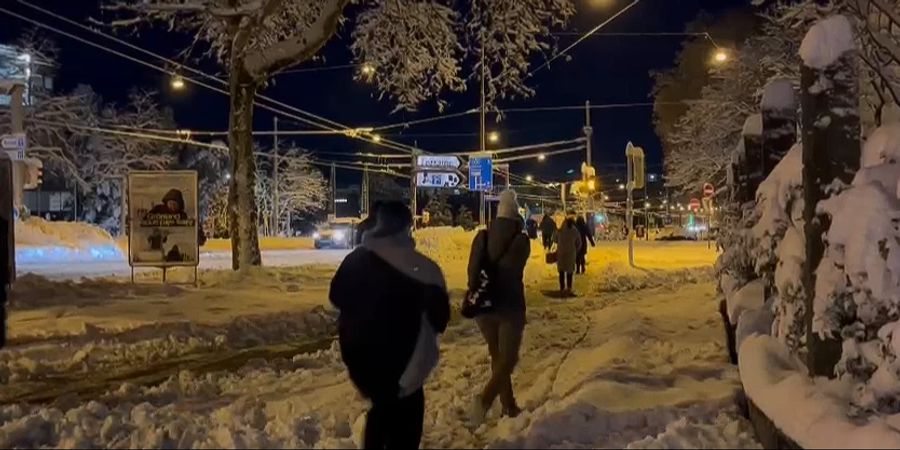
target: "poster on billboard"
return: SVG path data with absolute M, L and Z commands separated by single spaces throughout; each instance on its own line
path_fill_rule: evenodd
M 198 180 L 196 171 L 160 171 L 158 172 L 130 172 L 128 178 L 129 259 L 131 267 L 152 267 L 165 268 L 177 266 L 197 266 L 199 261 L 198 228 Z

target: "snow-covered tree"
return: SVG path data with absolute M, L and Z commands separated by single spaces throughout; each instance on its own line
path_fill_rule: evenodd
M 900 0 L 831 0 L 825 1 L 803 0 L 794 2 L 783 2 L 776 5 L 768 15 L 769 19 L 782 30 L 784 35 L 796 38 L 818 20 L 836 14 L 841 14 L 849 18 L 856 29 L 855 33 L 860 47 L 862 101 L 863 109 L 861 113 L 863 129 L 867 132 L 891 120 L 900 120 L 898 109 L 900 102 Z
M 513 95 L 529 95 L 531 91 L 526 84 L 530 58 L 549 49 L 550 30 L 565 23 L 574 12 L 572 0 L 479 1 L 448 3 L 430 0 L 373 0 L 364 4 L 365 10 L 358 13 L 352 49 L 358 60 L 371 66 L 374 71 L 373 81 L 379 91 L 395 99 L 399 108 L 411 109 L 447 90 L 458 91 L 464 88 L 467 71 L 461 68 L 465 62 L 474 62 L 474 73 L 480 71 L 481 49 L 484 49 L 489 101 Z M 261 264 L 257 233 L 258 221 L 254 192 L 256 171 L 252 143 L 253 103 L 255 95 L 273 75 L 282 70 L 309 60 L 337 33 L 350 0 L 107 0 L 105 8 L 121 15 L 111 25 L 133 27 L 149 22 L 161 23 L 172 30 L 188 33 L 206 46 L 195 45 L 191 48 L 203 48 L 225 68 L 229 78 L 231 102 L 230 134 L 229 139 L 233 175 L 229 211 L 232 229 L 233 265 L 235 269 Z
M 312 165 L 309 155 L 300 149 L 292 148 L 275 158 L 266 156 L 259 166 L 257 177 L 257 200 L 262 224 L 270 235 L 274 230 L 268 229 L 277 222 L 279 230 L 288 229 L 292 216 L 324 210 L 330 198 L 329 187 L 320 170 Z M 276 163 L 278 167 L 277 182 L 274 171 Z
M 758 112 L 762 91 L 769 80 L 778 77 L 797 78 L 799 69 L 799 59 L 797 55 L 800 39 L 792 40 L 772 23 L 766 23 L 759 32 L 737 45 L 726 63 L 717 65 L 704 61 L 709 67 L 710 75 L 708 84 L 701 89 L 699 97 L 692 99 L 683 99 L 687 105 L 683 113 L 672 126 L 664 127 L 656 126 L 663 133 L 662 138 L 667 144 L 665 159 L 668 181 L 671 185 L 693 190 L 707 181 L 720 186 L 725 182 L 727 170 L 735 143 L 741 138 L 742 127 L 747 116 Z M 659 96 L 667 86 L 678 79 L 678 70 L 657 75 L 657 102 L 665 102 L 666 98 Z

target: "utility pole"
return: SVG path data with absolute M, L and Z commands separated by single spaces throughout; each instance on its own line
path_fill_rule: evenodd
M 11 133 L 16 134 L 24 133 L 24 99 L 25 85 L 17 82 L 13 82 L 9 90 L 11 98 L 10 106 L 11 118 Z M 15 210 L 21 211 L 24 206 L 24 191 L 26 166 L 24 161 L 12 161 L 13 195 L 13 206 Z
M 272 228 L 275 236 L 279 236 L 280 211 L 280 207 L 279 203 L 280 199 L 279 184 L 279 172 L 280 162 L 278 132 L 278 116 L 274 117 L 273 131 L 274 169 L 274 192 L 273 221 Z
M 336 207 L 337 209 L 336 186 L 336 168 L 334 163 L 331 163 L 331 180 L 332 202 L 332 213 L 334 218 L 337 218 L 337 212 Z
M 644 188 L 644 197 L 645 209 L 644 207 L 645 215 L 645 240 L 649 241 L 650 225 L 650 220 L 649 206 L 647 206 L 650 202 L 648 191 L 648 187 L 649 183 L 645 183 Z
M 481 152 L 486 152 L 486 109 L 485 105 L 486 101 L 486 80 L 485 71 L 484 34 L 482 31 L 481 36 L 481 69 L 480 92 L 481 96 L 480 119 L 480 146 Z M 483 190 L 479 190 L 480 214 L 480 225 L 486 225 L 485 200 L 485 195 Z
M 415 171 L 419 152 L 417 143 L 411 157 L 410 170 L 410 206 L 413 217 L 417 216 L 417 175 Z M 416 224 L 414 219 L 414 229 Z

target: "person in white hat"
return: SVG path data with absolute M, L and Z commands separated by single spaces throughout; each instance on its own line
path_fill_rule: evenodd
M 530 254 L 530 241 L 523 232 L 524 222 L 519 213 L 519 207 L 515 191 L 506 190 L 500 196 L 496 219 L 488 230 L 479 231 L 473 242 L 468 268 L 470 290 L 476 289 L 480 281 L 480 275 L 485 264 L 493 266 L 493 278 L 491 282 L 491 299 L 495 305 L 494 310 L 475 318 L 487 344 L 492 363 L 492 376 L 475 403 L 472 420 L 481 423 L 499 395 L 503 415 L 514 418 L 521 412 L 514 395 L 511 378 L 512 373 L 518 361 L 521 342 L 525 324 L 526 310 L 523 279 L 525 266 Z

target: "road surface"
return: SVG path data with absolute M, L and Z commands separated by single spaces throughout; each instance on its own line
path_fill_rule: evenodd
M 131 270 L 126 260 L 116 261 L 68 262 L 33 263 L 19 264 L 16 271 L 20 275 L 28 273 L 33 273 L 53 279 L 78 279 L 83 277 L 130 276 Z M 339 264 L 348 253 L 346 250 L 263 250 L 263 261 L 266 266 L 295 266 L 319 264 Z M 201 256 L 200 269 L 227 269 L 231 267 L 231 252 L 203 252 Z M 137 269 L 136 272 L 150 270 L 157 269 Z

